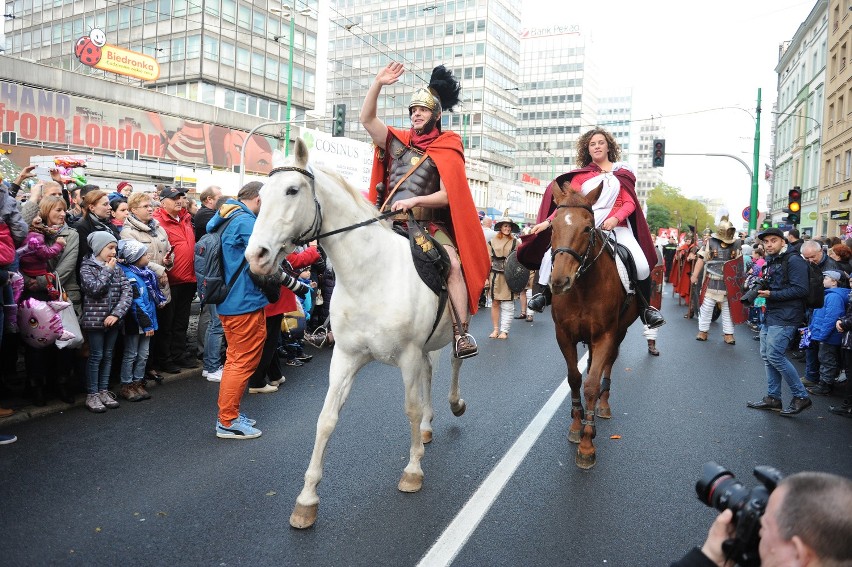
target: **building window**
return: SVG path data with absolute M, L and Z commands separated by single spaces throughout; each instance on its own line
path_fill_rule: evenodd
M 236 53 L 236 66 L 238 70 L 249 71 L 250 65 L 250 57 L 248 49 L 244 48 L 238 46 Z
M 849 180 L 852 175 L 852 150 L 847 150 L 845 154 L 845 164 L 844 179 Z
M 204 57 L 214 61 L 218 60 L 219 56 L 219 44 L 217 39 L 209 36 L 205 36 L 204 41 Z
M 186 59 L 195 59 L 200 58 L 201 54 L 201 35 L 193 35 L 188 37 L 187 36 L 186 49 Z
M 841 180 L 841 159 L 839 155 L 835 157 L 835 170 L 834 183 L 839 183 Z
M 220 51 L 221 57 L 220 61 L 224 65 L 232 67 L 235 66 L 235 56 L 236 50 L 234 45 L 227 42 L 223 41 L 220 47 L 221 47 Z
M 233 24 L 236 23 L 236 15 L 237 11 L 236 4 L 236 0 L 222 0 L 221 7 L 221 16 L 222 20 Z

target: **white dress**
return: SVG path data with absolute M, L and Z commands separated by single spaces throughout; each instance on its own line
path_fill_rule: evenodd
M 595 218 L 595 225 L 599 227 L 609 215 L 621 189 L 620 183 L 617 177 L 611 173 L 607 172 L 594 176 L 583 183 L 580 191 L 585 197 L 603 182 L 603 189 L 597 201 L 592 207 Z M 650 276 L 650 268 L 644 253 L 634 235 L 628 218 L 625 222 L 628 226 L 618 226 L 612 231 L 610 238 L 622 244 L 628 248 L 633 256 L 637 271 L 637 278 L 642 281 Z M 550 248 L 543 257 L 539 273 L 539 284 L 548 286 L 552 269 Z M 622 169 L 631 171 L 628 164 L 622 162 L 613 163 L 612 172 Z

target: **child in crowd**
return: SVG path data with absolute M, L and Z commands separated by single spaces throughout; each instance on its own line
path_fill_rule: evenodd
M 120 195 L 114 198 L 111 197 L 109 201 L 111 212 L 110 222 L 116 229 L 119 234 L 124 226 L 125 221 L 130 214 L 130 212 L 127 199 Z
M 62 253 L 66 243 L 65 238 L 57 235 L 62 227 L 61 223 L 55 226 L 47 226 L 41 216 L 35 216 L 30 225 L 29 233 L 23 246 L 18 249 L 19 269 L 24 278 L 24 286 L 28 293 L 39 292 L 45 292 L 46 296 L 38 297 L 39 299 L 58 300 L 60 296 L 56 275 L 50 272 L 48 262 Z
M 809 328 L 813 340 L 819 341 L 818 357 L 819 361 L 819 382 L 815 385 L 807 388 L 810 393 L 816 395 L 827 395 L 831 394 L 835 380 L 840 374 L 840 346 L 842 334 L 837 327 L 838 322 L 845 316 L 849 294 L 849 289 L 837 287 L 843 275 L 838 271 L 830 270 L 823 273 L 824 277 L 823 281 L 825 289 L 823 307 L 813 311 Z
M 166 299 L 159 288 L 156 274 L 148 268 L 149 260 L 146 245 L 136 240 L 120 240 L 118 244 L 118 255 L 121 268 L 131 285 L 133 300 L 131 311 L 132 315 L 124 318 L 124 351 L 121 369 L 121 388 L 119 392 L 120 397 L 132 402 L 151 398 L 150 394 L 144 389 L 145 369 L 148 357 L 151 338 L 157 329 L 157 308 L 166 304 Z
M 132 299 L 131 285 L 116 261 L 117 241 L 110 231 L 94 231 L 86 239 L 92 253 L 84 258 L 80 267 L 80 285 L 83 295 L 83 313 L 80 327 L 88 333 L 89 357 L 87 364 L 87 393 L 86 406 L 91 412 L 102 413 L 108 408 L 118 408 L 119 404 L 108 387 L 114 347 L 119 331 L 119 322 L 129 310 Z

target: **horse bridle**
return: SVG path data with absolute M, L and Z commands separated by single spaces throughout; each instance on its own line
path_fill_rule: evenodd
M 315 212 L 314 217 L 310 225 L 297 238 L 293 240 L 293 244 L 298 245 L 306 244 L 314 240 L 318 240 L 325 237 L 344 232 L 382 220 L 398 214 L 398 211 L 388 211 L 376 217 L 338 229 L 324 233 L 320 233 L 322 225 L 322 211 L 316 195 L 315 182 L 315 177 L 310 168 L 306 169 L 295 166 L 281 166 L 271 170 L 268 175 L 270 178 L 274 173 L 294 171 L 303 174 L 311 180 L 311 187 L 312 195 L 315 206 Z
M 575 258 L 580 264 L 575 276 L 575 280 L 588 270 L 600 256 L 606 247 L 602 245 L 595 256 L 590 261 L 589 259 L 599 236 L 603 242 L 604 238 L 602 229 L 593 226 L 588 228 L 589 236 L 587 248 L 582 255 L 576 251 L 569 247 L 560 247 L 551 249 L 551 263 L 553 263 L 557 255 L 563 253 L 568 254 Z M 571 205 L 561 204 L 556 206 L 556 209 L 565 208 L 580 208 L 588 211 L 594 217 L 594 212 L 590 206 L 586 205 Z

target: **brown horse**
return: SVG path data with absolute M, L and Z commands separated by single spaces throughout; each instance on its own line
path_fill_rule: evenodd
M 585 197 L 571 189 L 567 182 L 561 187 L 555 185 L 553 194 L 557 209 L 552 224 L 552 248 L 553 264 L 550 285 L 553 294 L 552 313 L 555 324 L 557 341 L 567 364 L 572 404 L 572 421 L 568 436 L 570 442 L 579 444 L 575 461 L 578 467 L 588 469 L 595 465 L 596 455 L 593 439 L 596 433 L 595 416 L 607 419 L 612 418 L 608 400 L 611 371 L 628 328 L 639 315 L 641 307 L 636 297 L 628 297 L 618 275 L 615 261 L 606 243 L 607 233 L 596 227 L 592 207 L 602 193 L 602 184 Z M 577 344 L 582 341 L 589 346 L 589 359 L 585 384 L 578 369 Z M 580 398 L 581 385 L 585 396 L 585 409 Z

